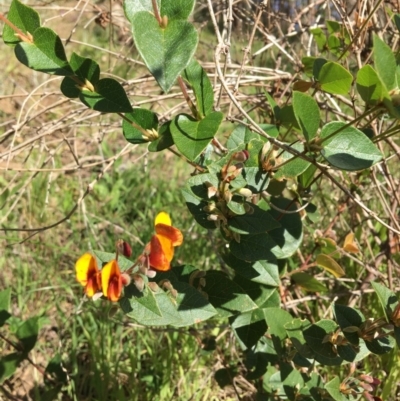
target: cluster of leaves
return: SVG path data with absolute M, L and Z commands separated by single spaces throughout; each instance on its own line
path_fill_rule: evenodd
M 181 113 L 160 125 L 157 115 L 149 110 L 132 107 L 122 85 L 112 78 L 100 78 L 100 66 L 93 60 L 74 54 L 67 58 L 60 38 L 49 28 L 41 27 L 38 13 L 17 0 L 13 0 L 3 34 L 4 43 L 13 47 L 19 61 L 33 70 L 65 77 L 61 85 L 62 94 L 70 98 L 77 98 L 88 107 L 101 112 L 118 113 L 122 119 L 122 131 L 128 141 L 136 144 L 147 143 L 149 151 L 161 151 L 174 145 L 196 170 L 183 187 L 183 193 L 187 206 L 197 223 L 209 230 L 218 229 L 227 246 L 220 250 L 222 258 L 234 275 L 217 271 L 202 272 L 192 266 L 176 266 L 170 271 L 157 274 L 153 281 L 171 283 L 178 296 L 172 297 L 161 287 L 155 292 L 147 285 L 142 292 L 129 285 L 119 303 L 127 316 L 144 325 L 172 325 L 177 327 L 191 325 L 217 315 L 228 318 L 240 344 L 246 352 L 246 363 L 251 379 L 263 377 L 264 391 L 292 400 L 302 397 L 309 400 L 332 399 L 342 401 L 367 393 L 363 380 L 349 382 L 336 377 L 328 382 L 322 375 L 301 373 L 295 366 L 310 368 L 317 363 L 334 366 L 361 360 L 370 353 L 381 354 L 390 351 L 399 339 L 398 299 L 385 286 L 373 284 L 385 311 L 385 317 L 369 320 L 360 311 L 339 304 L 334 307 L 336 321 L 324 319 L 316 323 L 296 318 L 281 308 L 278 288 L 286 271 L 286 261 L 301 246 L 303 233 L 302 209 L 312 215 L 313 206 L 305 197 L 316 181 L 328 176 L 328 167 L 350 172 L 367 169 L 382 160 L 381 152 L 368 134 L 368 127 L 356 128 L 357 122 L 371 116 L 375 119 L 389 113 L 389 118 L 399 118 L 400 69 L 392 50 L 375 34 L 373 42 L 374 66 L 366 65 L 357 71 L 354 86 L 352 73 L 339 62 L 349 51 L 351 41 L 345 27 L 336 21 L 328 23 L 328 37 L 321 29 L 313 32 L 321 51 L 336 59 L 309 57 L 303 59 L 305 79 L 295 82 L 290 104 L 280 105 L 269 95 L 265 95 L 271 111 L 269 124 L 255 125 L 244 118 L 233 130 L 223 147 L 215 138 L 224 117 L 222 112 L 213 110 L 214 100 L 213 87 L 203 68 L 194 58 L 198 39 L 196 30 L 188 20 L 195 4 L 194 0 L 125 1 L 125 13 L 131 24 L 134 42 L 147 67 L 163 91 L 168 92 L 177 80 L 192 114 Z M 346 95 L 354 88 L 366 107 L 365 113 L 349 123 L 335 121 L 324 124 L 321 120 L 321 107 L 315 98 L 317 93 Z M 338 276 L 344 273 L 329 255 L 320 254 L 317 264 Z M 98 265 L 102 266 L 114 258 L 113 254 L 95 251 Z M 316 284 L 307 276 L 296 274 L 292 278 L 304 287 Z M 122 271 L 129 269 L 133 263 L 122 258 L 119 262 Z M 188 93 L 188 86 L 193 94 L 193 100 Z

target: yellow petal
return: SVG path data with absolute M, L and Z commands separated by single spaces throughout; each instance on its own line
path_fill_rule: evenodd
M 101 282 L 103 294 L 104 296 L 108 297 L 109 288 L 110 282 L 114 277 L 118 277 L 117 278 L 121 276 L 120 270 L 116 260 L 112 260 L 106 264 L 101 271 Z
M 99 271 L 95 257 L 89 253 L 85 253 L 85 254 L 81 256 L 78 260 L 75 265 L 76 277 L 77 281 L 82 285 L 86 287 L 89 277 L 96 275 Z
M 164 224 L 170 226 L 172 225 L 172 222 L 170 217 L 168 213 L 164 212 L 161 212 L 156 216 L 155 221 L 155 226 L 158 224 Z

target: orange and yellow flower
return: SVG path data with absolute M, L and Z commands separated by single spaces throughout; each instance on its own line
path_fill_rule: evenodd
M 121 296 L 122 288 L 125 283 L 122 275 L 120 269 L 116 260 L 112 260 L 103 267 L 101 274 L 101 284 L 103 295 L 113 302 L 118 301 Z
M 165 212 L 161 212 L 156 216 L 155 223 L 155 228 L 156 234 L 151 239 L 150 243 L 146 246 L 145 250 L 148 255 L 149 264 L 154 270 L 163 271 L 167 271 L 171 268 L 170 263 L 172 261 L 174 254 L 174 247 L 182 245 L 183 240 L 183 236 L 180 230 L 172 226 L 171 217 Z
M 89 253 L 84 253 L 78 260 L 75 265 L 76 277 L 77 281 L 83 286 L 85 287 L 84 291 L 88 297 L 93 297 L 97 292 L 101 291 L 101 286 L 100 273 L 95 257 Z

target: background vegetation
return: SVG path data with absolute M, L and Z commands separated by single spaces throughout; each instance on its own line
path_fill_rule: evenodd
M 10 49 L 1 44 L 0 58 L 2 90 L 0 94 L 0 241 L 0 287 L 12 289 L 12 314 L 22 319 L 39 314 L 41 327 L 39 342 L 17 373 L 0 385 L 2 398 L 14 400 L 217 400 L 256 399 L 256 392 L 262 393 L 263 380 L 250 380 L 240 349 L 226 320 L 213 319 L 190 329 L 150 328 L 136 325 L 106 303 L 82 302 L 82 288 L 75 283 L 73 267 L 76 260 L 87 249 L 112 249 L 117 238 L 123 238 L 132 245 L 134 253 L 138 253 L 153 230 L 153 218 L 159 210 L 166 210 L 171 214 L 175 226 L 181 228 L 185 237 L 184 245 L 175 253 L 177 260 L 204 269 L 225 268 L 219 256 L 220 239 L 193 222 L 180 191 L 188 176 L 188 165 L 172 152 L 149 154 L 144 146 L 128 144 L 121 134 L 120 121 L 111 114 L 101 114 L 61 95 L 59 90 L 60 78 L 34 72 L 19 64 Z M 271 111 L 267 105 L 265 92 L 282 103 L 290 93 L 294 81 L 304 76 L 301 58 L 321 52 L 309 28 L 319 25 L 326 31 L 326 19 L 341 20 L 357 38 L 352 55 L 345 63 L 352 70 L 371 60 L 372 32 L 380 33 L 393 49 L 397 49 L 399 35 L 391 14 L 399 11 L 397 2 L 378 2 L 374 10 L 369 1 L 267 2 L 261 13 L 258 3 L 244 0 L 235 3 L 230 17 L 228 2 L 213 2 L 221 33 L 231 42 L 225 77 L 231 87 L 238 83 L 236 97 L 258 122 L 269 122 Z M 369 284 L 372 280 L 381 281 L 396 291 L 399 287 L 399 237 L 376 221 L 333 184 L 325 181 L 312 188 L 313 201 L 317 207 L 316 224 L 306 220 L 303 245 L 290 261 L 289 271 L 305 266 L 330 288 L 329 292 L 309 292 L 286 277 L 281 288 L 281 305 L 294 316 L 307 316 L 312 322 L 330 314 L 330 302 L 338 300 L 361 309 L 367 317 L 381 316 L 381 309 Z M 161 120 L 188 108 L 179 91 L 164 95 L 145 69 L 132 42 L 129 24 L 123 16 L 122 4 L 117 1 L 34 1 L 28 3 L 40 13 L 43 23 L 61 36 L 68 52 L 76 51 L 97 61 L 107 76 L 122 78 L 125 89 L 134 105 L 142 105 L 158 113 Z M 372 169 L 360 173 L 333 172 L 334 176 L 372 211 L 395 227 L 399 226 L 399 142 L 394 136 L 380 144 L 386 160 Z M 216 80 L 214 52 L 217 41 L 205 1 L 199 1 L 192 18 L 200 34 L 200 45 L 196 54 L 212 80 L 218 104 L 228 118 L 218 136 L 223 144 L 232 130 L 231 122 L 242 118 Z M 349 232 L 354 232 L 362 253 L 356 257 L 344 252 L 340 260 L 346 276 L 338 280 L 308 264 L 320 238 L 328 238 L 341 245 Z M 363 361 L 363 370 L 383 381 L 376 393 L 394 401 L 400 392 L 400 370 L 397 366 L 398 352 L 396 348 L 382 358 L 372 355 Z M 337 96 L 318 99 L 330 117 L 347 121 L 358 104 Z M 64 384 L 56 392 L 50 374 L 43 371 L 53 357 L 65 378 Z M 13 351 L 7 331 L 2 331 L 1 353 L 5 355 Z M 398 122 L 380 120 L 373 123 L 375 132 Z M 0 11 L 6 13 L 11 2 L 2 1 Z M 326 368 L 326 373 L 335 374 L 340 368 Z M 232 34 L 227 23 L 231 16 L 233 20 Z

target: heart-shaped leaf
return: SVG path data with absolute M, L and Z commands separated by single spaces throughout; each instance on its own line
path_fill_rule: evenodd
M 136 108 L 130 113 L 126 114 L 122 124 L 123 130 L 123 134 L 126 140 L 131 143 L 138 144 L 142 143 L 149 142 L 149 137 L 141 130 L 136 127 L 138 126 L 145 130 L 154 130 L 156 133 L 158 129 L 158 119 L 157 115 L 153 112 L 146 109 Z M 133 121 L 130 123 L 126 120 Z
M 33 43 L 25 42 L 19 42 L 15 48 L 15 53 L 17 58 L 20 62 L 33 70 L 55 75 L 67 76 L 73 74 L 73 71 L 68 62 L 66 56 L 65 51 L 60 38 L 55 32 L 48 28 L 40 27 L 35 30 L 33 34 Z
M 397 65 L 395 56 L 393 52 L 389 46 L 381 39 L 375 33 L 373 36 L 373 46 L 374 64 L 378 75 L 386 87 L 389 91 L 395 88 L 396 82 L 396 67 Z
M 317 131 L 319 127 L 320 119 L 320 113 L 318 105 L 316 101 L 310 96 L 306 94 L 297 91 L 293 91 L 293 110 L 296 118 L 306 140 L 308 142 L 316 136 Z
M 332 122 L 325 125 L 321 132 L 321 138 L 329 138 L 322 142 L 323 148 L 321 151 L 322 156 L 331 164 L 339 169 L 352 171 L 365 169 L 370 167 L 382 159 L 382 155 L 379 150 L 364 133 L 351 126 L 343 128 L 346 124 L 342 122 Z
M 343 67 L 339 64 L 334 62 L 326 62 L 322 67 L 319 72 L 318 79 L 322 90 L 329 93 L 336 94 L 341 94 L 345 95 L 349 92 L 353 77 L 350 72 Z
M 233 330 L 243 349 L 251 348 L 257 343 L 260 337 L 264 335 L 267 329 L 267 324 L 262 309 L 255 309 L 255 310 L 235 316 L 230 318 L 230 323 Z
M 158 132 L 159 138 L 154 141 L 153 141 L 149 144 L 148 149 L 151 152 L 158 152 L 170 147 L 174 144 L 170 128 L 171 121 L 168 121 L 159 128 Z
M 357 89 L 362 99 L 367 103 L 371 105 L 375 105 L 381 102 L 385 98 L 389 98 L 389 94 L 386 87 L 383 83 L 375 70 L 369 65 L 364 65 L 357 73 L 356 83 Z
M 195 4 L 195 0 L 161 0 L 161 7 L 160 14 L 163 18 L 163 16 L 167 16 L 169 21 L 176 20 L 182 20 L 187 19 L 192 12 Z
M 212 112 L 203 119 L 198 121 L 186 114 L 181 114 L 175 117 L 171 124 L 171 131 L 174 142 L 177 147 L 182 154 L 191 161 L 195 160 L 211 141 L 218 130 L 223 118 L 223 114 L 220 112 Z
M 257 306 L 240 286 L 229 279 L 226 275 L 221 272 L 215 271 L 208 271 L 205 280 L 206 285 L 203 289 L 204 292 L 208 294 L 208 301 L 218 310 L 220 317 L 227 317 L 238 314 L 257 309 Z
M 25 34 L 29 33 L 32 34 L 36 29 L 40 27 L 40 18 L 38 13 L 33 9 L 23 4 L 18 0 L 13 0 L 10 6 L 7 16 L 8 20 L 18 28 Z M 17 36 L 14 30 L 5 23 L 3 30 L 3 37 L 4 43 L 10 46 L 13 46 L 21 42 L 21 39 Z
M 199 63 L 194 59 L 193 59 L 183 73 L 184 79 L 188 82 L 192 89 L 194 93 L 196 100 L 197 111 L 202 118 L 207 115 L 211 112 L 213 107 L 214 97 L 213 88 L 209 79 L 206 73 Z
M 137 48 L 147 67 L 155 78 L 162 89 L 167 93 L 177 78 L 188 65 L 194 53 L 197 46 L 198 38 L 197 32 L 191 23 L 183 20 L 175 20 L 168 22 L 167 28 L 161 28 L 155 16 L 145 11 L 135 13 L 132 20 L 133 36 Z
M 133 16 L 139 12 L 146 11 L 152 13 L 154 12 L 153 8 L 152 1 L 146 0 L 124 0 L 123 5 L 125 14 L 128 20 L 132 23 L 133 23 Z M 161 0 L 156 0 L 158 10 L 160 10 L 161 4 Z
M 83 89 L 79 97 L 81 101 L 90 108 L 97 111 L 113 113 L 122 112 L 130 112 L 133 110 L 131 105 L 123 88 L 119 82 L 111 78 L 106 78 L 99 80 L 95 87 L 95 92 Z
M 100 78 L 100 68 L 98 64 L 92 59 L 84 58 L 80 56 L 75 53 L 73 53 L 70 59 L 70 65 L 76 76 L 74 80 L 68 76 L 63 79 L 61 86 L 61 90 L 63 94 L 67 97 L 72 98 L 77 98 L 81 94 L 81 90 L 77 81 L 76 78 L 81 82 L 81 86 L 89 82 L 94 86 L 97 84 Z

